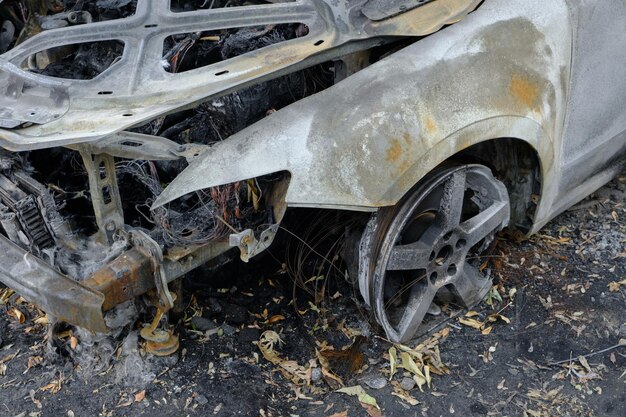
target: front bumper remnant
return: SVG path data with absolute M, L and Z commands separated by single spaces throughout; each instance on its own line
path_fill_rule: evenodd
M 0 281 L 14 290 L 24 298 L 49 314 L 65 322 L 100 333 L 107 333 L 109 330 L 105 322 L 104 313 L 117 305 L 141 295 L 155 287 L 155 276 L 151 256 L 136 248 L 131 248 L 105 265 L 82 282 L 76 281 L 60 273 L 43 261 L 15 244 L 0 234 L 0 253 L 4 253 L 0 260 Z M 166 258 L 161 264 L 165 283 L 170 282 L 230 249 L 227 242 L 215 242 L 210 244 L 190 249 L 180 254 Z
M 18 293 L 24 298 L 48 313 L 62 320 L 94 331 L 103 333 L 109 331 L 104 320 L 102 307 L 105 299 L 104 295 L 98 291 L 87 287 L 56 271 L 43 261 L 19 247 L 5 237 L 0 234 L 0 250 L 2 254 L 0 258 L 0 280 Z

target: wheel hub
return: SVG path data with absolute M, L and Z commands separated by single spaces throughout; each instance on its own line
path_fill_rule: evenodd
M 435 288 L 439 289 L 448 283 L 456 276 L 459 271 L 458 265 L 463 263 L 467 254 L 467 243 L 464 239 L 460 238 L 458 233 L 453 231 L 443 234 L 440 239 L 433 245 L 433 249 L 429 258 L 430 261 L 426 270 L 431 283 Z

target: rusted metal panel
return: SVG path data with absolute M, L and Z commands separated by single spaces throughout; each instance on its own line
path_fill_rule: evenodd
M 84 285 L 97 291 L 104 295 L 104 302 L 101 307 L 105 311 L 109 310 L 115 306 L 145 293 L 154 287 L 154 282 L 151 262 L 150 258 L 137 249 L 131 249 L 114 260 L 101 269 L 97 271 L 88 279 L 83 282 Z
M 102 294 L 104 298 L 102 305 L 102 310 L 107 311 L 119 304 L 144 294 L 155 287 L 154 271 L 151 258 L 143 251 L 137 248 L 132 248 L 119 256 L 94 273 L 81 284 L 86 287 L 90 288 Z M 184 251 L 180 248 L 164 260 L 163 264 L 166 282 L 171 282 L 190 271 L 232 248 L 225 242 L 215 242 L 206 245 L 188 249 Z
M 571 27 L 565 2 L 557 1 L 547 4 L 538 0 L 511 3 L 503 0 L 487 1 L 466 19 L 402 50 L 365 69 L 323 92 L 291 105 L 211 148 L 191 162 L 190 166 L 166 189 L 156 202 L 156 207 L 195 190 L 284 170 L 293 174 L 286 201 L 291 206 L 341 208 L 356 210 L 370 210 L 395 204 L 414 184 L 434 167 L 455 153 L 481 141 L 501 137 L 514 137 L 524 140 L 537 150 L 542 166 L 545 198 L 537 211 L 538 223 L 548 218 L 552 195 L 552 180 L 558 171 L 554 158 L 559 152 L 565 106 L 571 56 Z

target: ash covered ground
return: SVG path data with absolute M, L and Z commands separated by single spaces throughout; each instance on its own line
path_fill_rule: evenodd
M 206 269 L 185 278 L 185 312 L 173 318 L 181 339 L 181 350 L 169 359 L 147 356 L 136 336 L 140 323 L 125 323 L 127 310 L 142 309 L 140 302 L 119 310 L 120 336 L 104 342 L 82 333 L 48 325 L 42 313 L 4 288 L 0 308 L 0 416 L 135 416 L 142 415 L 293 416 L 439 416 L 443 415 L 572 416 L 626 416 L 626 346 L 626 282 L 626 174 L 614 181 L 554 220 L 530 240 L 502 233 L 493 252 L 482 264 L 493 275 L 495 286 L 488 298 L 470 312 L 449 305 L 431 325 L 430 333 L 403 347 L 387 343 L 379 330 L 370 326 L 362 302 L 331 263 L 341 269 L 330 251 L 300 251 L 297 238 L 246 266 L 238 262 L 215 269 Z M 313 248 L 329 229 L 320 227 L 301 235 Z M 311 217 L 296 210 L 294 216 Z

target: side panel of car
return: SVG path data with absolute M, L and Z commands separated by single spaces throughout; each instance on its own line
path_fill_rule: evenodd
M 553 180 L 558 169 L 554 159 L 560 149 L 571 58 L 571 27 L 566 3 L 561 0 L 548 2 L 533 0 L 513 3 L 503 0 L 488 0 L 466 19 L 391 55 L 323 92 L 287 107 L 217 145 L 196 159 L 164 192 L 155 204 L 160 205 L 196 190 L 283 170 L 293 174 L 286 201 L 292 206 L 343 208 L 354 210 L 369 210 L 394 204 L 417 182 L 433 168 L 454 154 L 481 141 L 502 137 L 514 137 L 524 140 L 537 150 L 542 165 L 544 202 L 537 209 L 537 221 L 547 221 L 555 190 Z
M 577 200 L 582 198 L 609 180 L 626 158 L 626 3 L 622 0 L 608 0 L 600 2 L 593 0 L 568 0 L 573 23 L 573 50 L 570 89 L 562 150 L 561 169 L 559 184 L 559 194 L 564 197 L 555 206 L 555 213 L 566 208 Z

